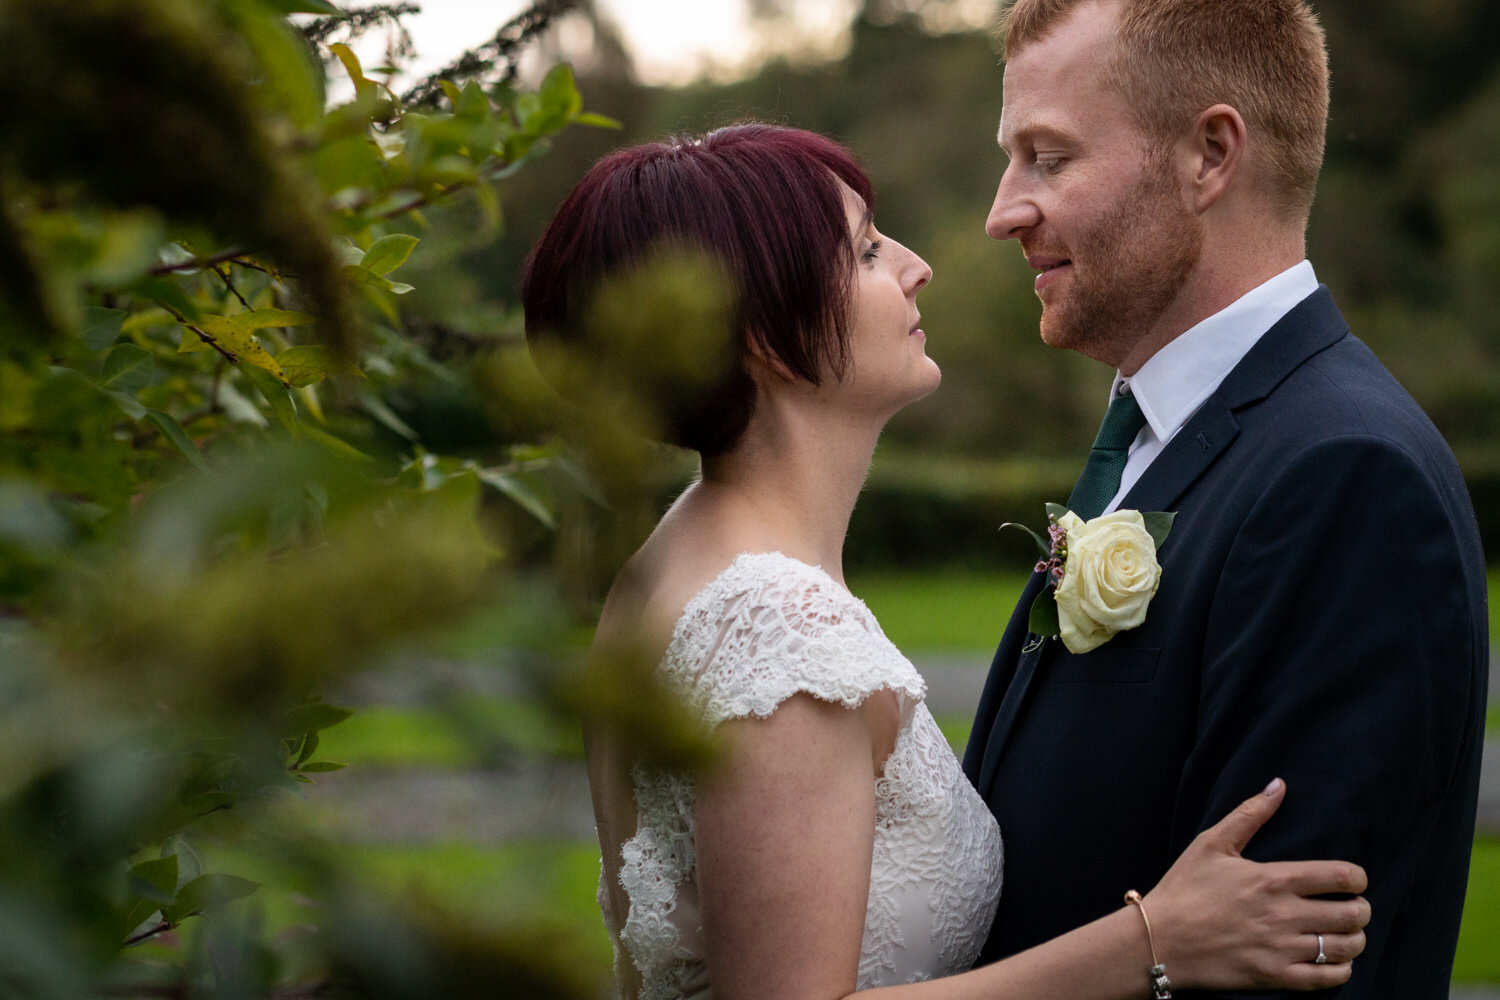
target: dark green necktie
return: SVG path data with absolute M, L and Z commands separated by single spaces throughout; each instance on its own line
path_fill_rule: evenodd
M 1130 445 L 1146 422 L 1139 405 L 1129 392 L 1116 396 L 1111 402 L 1083 470 L 1066 504 L 1078 517 L 1087 520 L 1099 516 L 1118 490 Z

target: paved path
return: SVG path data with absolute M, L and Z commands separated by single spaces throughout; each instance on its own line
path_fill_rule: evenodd
M 921 659 L 918 665 L 929 685 L 928 704 L 934 715 L 971 715 L 977 703 L 986 671 L 971 660 L 953 657 L 931 657 Z M 1486 743 L 1481 773 L 1480 794 L 1477 822 L 1479 830 L 1493 836 L 1500 836 L 1500 733 L 1490 733 Z M 1500 705 L 1500 662 L 1492 661 L 1490 676 L 1490 705 Z
M 482 843 L 515 838 L 592 838 L 593 820 L 585 776 L 578 761 L 534 760 L 515 770 L 460 771 L 419 768 L 391 770 L 356 769 L 322 777 L 309 796 L 329 806 L 334 816 L 342 817 L 340 832 L 356 839 L 395 842 L 462 840 Z M 431 662 L 414 669 L 370 674 L 358 679 L 357 686 L 341 694 L 352 704 L 396 704 L 417 700 L 433 689 L 469 691 L 491 697 L 516 693 L 511 674 L 448 662 Z M 984 665 L 972 657 L 939 655 L 919 658 L 918 665 L 929 684 L 928 703 L 935 715 L 965 717 L 973 713 L 984 678 Z M 1481 779 L 1479 829 L 1500 837 L 1500 736 L 1497 732 L 1487 743 Z M 1500 680 L 1492 670 L 1492 699 L 1500 702 Z

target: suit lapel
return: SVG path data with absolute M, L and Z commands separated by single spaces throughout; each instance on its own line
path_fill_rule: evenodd
M 1003 752 L 1044 657 L 1059 640 L 1052 638 L 1043 640 L 1038 648 L 1022 653 L 1017 670 L 996 715 L 985 750 L 984 760 L 976 787 L 982 796 L 987 795 Z
M 1048 645 L 1058 640 L 1046 640 L 1041 647 L 1030 652 L 1019 652 L 1014 671 L 1009 677 L 989 728 L 976 785 L 983 796 L 991 781 L 1003 748 L 1008 738 L 1031 686 Z M 1012 624 L 1012 628 L 1024 629 L 1031 605 L 1041 591 L 1046 580 L 1045 574 L 1035 573 L 1023 592 L 1019 605 L 1024 611 L 1017 614 L 1021 625 Z M 1010 648 L 1025 647 L 1023 639 Z M 1004 665 L 997 663 L 991 670 L 1002 669 Z M 984 701 L 990 701 L 990 694 L 987 690 Z
M 1348 329 L 1325 287 L 1321 286 L 1269 329 L 1224 380 L 1217 391 L 1193 415 L 1122 500 L 1120 507 L 1145 511 L 1174 510 L 1180 497 L 1219 459 L 1241 432 L 1235 412 L 1265 398 L 1294 370 L 1346 334 Z
M 1120 508 L 1144 511 L 1163 511 L 1175 509 L 1176 501 L 1226 450 L 1239 433 L 1239 424 L 1221 396 L 1211 396 L 1145 471 L 1140 479 L 1121 501 Z
M 1123 499 L 1121 507 L 1146 511 L 1173 510 L 1184 493 L 1226 452 L 1242 431 L 1236 412 L 1262 400 L 1302 364 L 1346 335 L 1349 329 L 1324 285 L 1286 314 L 1253 347 L 1151 465 Z M 983 751 L 983 759 L 976 788 L 987 797 L 1003 752 L 1039 673 L 1053 654 L 1058 640 L 1048 640 L 1039 649 L 1019 654 L 1016 667 L 998 707 Z M 1036 578 L 1021 597 L 1028 610 L 1039 588 Z M 1025 617 L 1019 617 L 1020 625 L 1013 621 L 1010 630 L 1024 629 Z

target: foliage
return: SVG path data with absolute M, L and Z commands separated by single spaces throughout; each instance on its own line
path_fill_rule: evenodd
M 375 21 L 346 16 L 323 0 L 0 0 L 0 80 L 18 112 L 0 120 L 0 674 L 0 996 L 491 996 L 497 989 L 573 997 L 595 991 L 530 925 L 482 926 L 456 919 L 440 905 L 397 909 L 294 824 L 265 824 L 271 806 L 342 763 L 321 753 L 322 734 L 350 714 L 320 697 L 340 677 L 485 605 L 510 607 L 505 641 L 547 647 L 566 623 L 572 559 L 546 566 L 546 551 L 591 535 L 605 495 L 628 510 L 634 450 L 589 474 L 557 436 L 560 410 L 517 365 L 514 326 L 458 355 L 432 349 L 402 319 L 409 263 L 422 255 L 433 208 L 492 239 L 501 223 L 497 186 L 531 164 L 571 124 L 612 124 L 585 111 L 569 66 L 557 64 L 531 89 L 454 74 L 408 102 L 344 43 Z M 319 926 L 294 940 L 268 938 L 254 913 L 256 882 L 212 863 L 224 844 L 276 862 L 277 877 L 320 906 Z M 494 414 L 462 450 L 444 451 L 398 413 L 413 386 L 436 384 Z M 565 678 L 522 681 L 544 715 L 577 713 L 590 690 Z M 600 691 L 643 734 L 671 733 L 675 720 L 632 691 Z M 542 2 L 471 69 L 488 71 L 568 5 Z M 353 99 L 330 107 L 324 69 L 349 78 Z M 290 17 L 319 15 L 304 34 Z
M 919 299 L 930 353 L 945 371 L 942 390 L 894 419 L 883 446 L 966 459 L 1010 460 L 1021 480 L 1046 472 L 1045 461 L 1064 455 L 1070 462 L 1064 486 L 1076 475 L 1105 403 L 1109 373 L 1091 361 L 1040 346 L 1031 276 L 1014 244 L 997 244 L 983 234 L 983 221 L 1004 163 L 994 141 L 1002 100 L 1002 71 L 994 40 L 984 32 L 936 33 L 926 30 L 954 0 L 866 0 L 852 26 L 846 56 L 814 65 L 771 61 L 743 80 L 653 89 L 610 75 L 586 76 L 592 106 L 627 119 L 624 133 L 577 132 L 560 140 L 547 170 L 517 180 L 527 195 L 509 217 L 514 232 L 537 232 L 547 207 L 608 147 L 754 116 L 824 131 L 852 145 L 873 175 L 880 228 L 927 258 L 935 277 Z M 1371 345 L 1453 443 L 1468 476 L 1491 550 L 1500 546 L 1500 283 L 1495 282 L 1500 222 L 1493 152 L 1500 139 L 1500 7 L 1486 0 L 1445 0 L 1428 4 L 1371 4 L 1360 0 L 1312 0 L 1329 34 L 1333 89 L 1327 156 L 1309 231 L 1309 256 L 1359 337 Z M 521 239 L 472 254 L 472 263 L 491 273 L 510 274 Z M 1035 504 L 994 509 L 984 524 L 1035 517 Z M 848 552 L 859 559 L 888 534 L 872 530 Z M 916 566 L 925 550 L 918 544 L 906 550 Z M 852 531 L 867 511 L 862 501 Z M 904 554 L 880 552 L 890 562 Z

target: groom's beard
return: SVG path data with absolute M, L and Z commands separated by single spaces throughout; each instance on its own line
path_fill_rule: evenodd
M 1175 300 L 1202 253 L 1204 235 L 1198 218 L 1185 206 L 1166 164 L 1148 163 L 1138 183 L 1110 207 L 1092 228 L 1076 237 L 1066 255 L 1072 262 L 1071 286 L 1060 300 L 1044 306 L 1040 325 L 1042 338 L 1049 346 L 1069 349 L 1116 366 Z

